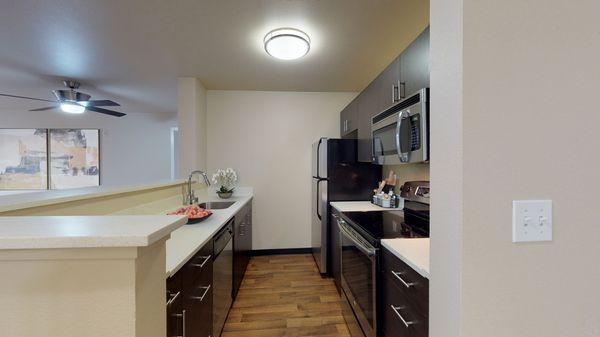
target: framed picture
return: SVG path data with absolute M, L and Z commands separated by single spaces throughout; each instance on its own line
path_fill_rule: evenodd
M 47 129 L 0 129 L 0 189 L 7 190 L 36 190 L 48 188 L 47 163 L 47 153 L 48 133 Z
M 100 131 L 97 129 L 49 129 L 49 140 L 50 162 L 49 168 L 50 174 L 50 189 L 63 189 L 94 186 L 100 186 Z

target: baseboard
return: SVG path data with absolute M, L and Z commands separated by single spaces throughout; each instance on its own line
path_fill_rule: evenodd
M 251 253 L 252 256 L 279 255 L 283 255 L 302 254 L 308 254 L 312 252 L 312 248 L 285 248 L 283 249 L 267 249 L 253 250 Z

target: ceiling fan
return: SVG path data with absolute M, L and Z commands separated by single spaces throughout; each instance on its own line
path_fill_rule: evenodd
M 57 100 L 51 100 L 14 95 L 0 93 L 0 96 L 19 98 L 56 103 L 54 105 L 46 107 L 28 110 L 31 111 L 41 111 L 59 108 L 64 112 L 76 114 L 84 113 L 86 110 L 118 117 L 126 116 L 126 114 L 108 109 L 100 108 L 103 106 L 120 106 L 120 104 L 110 100 L 90 100 L 91 96 L 75 90 L 79 88 L 80 83 L 75 81 L 66 80 L 62 83 L 69 89 L 53 90 L 52 91 Z

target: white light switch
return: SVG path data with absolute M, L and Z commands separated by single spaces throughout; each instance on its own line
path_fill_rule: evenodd
M 513 242 L 524 242 L 547 241 L 552 241 L 552 200 L 513 200 L 512 224 Z

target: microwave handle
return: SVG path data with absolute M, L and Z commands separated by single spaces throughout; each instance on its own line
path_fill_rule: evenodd
M 408 119 L 409 115 L 407 111 L 401 111 L 398 115 L 398 120 L 396 128 L 396 147 L 398 155 L 399 158 L 402 163 L 408 162 L 408 153 L 406 153 L 402 152 L 402 138 L 400 134 L 401 129 L 402 125 L 404 119 Z

